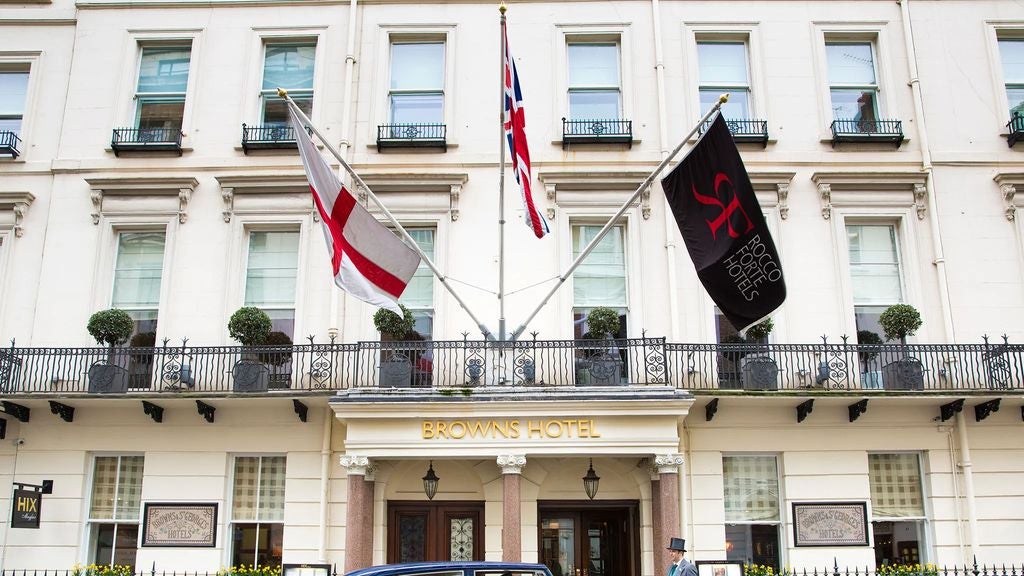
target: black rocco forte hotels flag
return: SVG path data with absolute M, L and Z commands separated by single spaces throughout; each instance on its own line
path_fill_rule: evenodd
M 718 307 L 737 329 L 742 329 L 768 315 L 785 301 L 786 291 L 780 260 L 741 158 L 725 122 L 719 112 L 709 128 L 689 153 L 671 173 L 662 180 L 662 186 L 700 280 Z

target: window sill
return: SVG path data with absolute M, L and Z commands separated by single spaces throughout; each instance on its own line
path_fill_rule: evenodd
M 389 154 L 402 153 L 431 154 L 444 154 L 446 149 L 458 148 L 458 144 L 449 140 L 445 145 L 445 148 L 424 146 L 402 146 L 392 145 L 384 147 L 382 154 L 391 153 Z M 377 142 L 366 144 L 366 149 L 371 149 L 376 152 L 378 148 Z
M 139 156 L 160 155 L 173 156 L 177 157 L 178 155 L 177 151 L 161 150 L 126 150 L 121 152 L 122 156 L 128 153 L 129 157 Z M 182 154 L 186 153 L 190 153 L 193 151 L 193 147 L 184 145 L 180 147 Z M 113 155 L 114 152 L 113 148 L 108 145 L 104 147 L 104 151 Z M 238 150 L 242 149 L 239 145 Z
M 627 146 L 631 147 L 642 143 L 642 139 L 635 138 L 628 142 L 583 142 L 569 141 L 567 145 L 569 149 L 580 147 L 588 148 L 591 147 L 603 147 L 612 146 L 616 147 Z M 550 144 L 557 146 L 564 147 L 566 144 L 563 139 L 553 139 Z

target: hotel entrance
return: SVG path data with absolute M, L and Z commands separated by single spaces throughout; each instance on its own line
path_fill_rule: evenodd
M 639 541 L 638 502 L 632 501 L 565 502 L 538 501 L 540 562 L 548 566 L 555 576 L 636 576 L 639 572 Z
M 482 522 L 484 506 L 482 502 L 388 502 L 388 538 L 387 563 L 435 561 L 467 561 L 484 559 L 483 526 Z

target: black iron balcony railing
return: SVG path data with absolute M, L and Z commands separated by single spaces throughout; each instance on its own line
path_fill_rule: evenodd
M 251 126 L 243 123 L 241 142 L 243 152 L 247 154 L 250 150 L 261 149 L 295 149 L 297 146 L 294 128 L 288 125 L 273 125 Z M 307 132 L 311 134 L 311 129 L 307 128 Z
M 180 129 L 172 128 L 114 128 L 112 138 L 111 147 L 117 157 L 121 152 L 132 151 L 167 151 L 176 152 L 180 157 L 182 154 L 182 140 L 183 134 Z
M 904 139 L 904 134 L 902 128 L 902 120 L 861 120 L 847 119 L 845 120 L 834 120 L 831 125 L 833 148 L 837 143 L 851 142 L 894 143 L 898 149 Z
M 377 143 L 378 152 L 383 148 L 396 147 L 419 147 L 447 149 L 446 124 L 424 123 L 417 124 L 386 124 L 378 126 Z
M 1018 112 L 1014 113 L 1007 125 L 1008 133 L 1008 144 L 1011 148 L 1019 141 L 1024 140 L 1024 116 Z
M 586 119 L 568 120 L 562 117 L 563 132 L 562 141 L 564 150 L 569 144 L 580 143 L 610 143 L 627 144 L 631 147 L 633 139 L 632 130 L 632 124 L 631 120 L 611 119 Z
M 335 343 L 256 347 L 197 347 L 192 345 L 118 348 L 7 348 L 0 351 L 0 394 L 122 394 L 134 392 L 272 392 L 278 390 L 313 392 L 365 387 L 428 388 L 449 389 L 493 385 L 576 387 L 640 385 L 666 385 L 689 390 L 807 390 L 920 392 L 987 391 L 1024 393 L 1024 345 L 1009 344 L 941 345 L 913 344 L 860 345 L 843 343 L 797 344 L 702 344 L 668 343 L 662 338 L 607 340 L 535 340 L 504 343 L 474 340 Z
M 769 139 L 768 132 L 767 121 L 763 120 L 749 119 L 724 119 L 735 142 L 740 143 L 757 143 L 766 148 Z M 699 133 L 702 134 L 711 126 L 711 120 L 704 122 Z
M 19 147 L 20 139 L 14 131 L 2 130 L 4 131 L 0 131 L 0 155 L 9 155 L 12 159 L 16 159 L 20 154 Z

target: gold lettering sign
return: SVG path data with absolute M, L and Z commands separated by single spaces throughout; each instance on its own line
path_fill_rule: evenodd
M 601 434 L 597 430 L 593 419 L 566 418 L 562 419 L 522 420 L 517 419 L 489 420 L 423 420 L 421 426 L 422 438 L 426 440 L 496 439 L 509 439 L 582 438 L 600 438 Z

